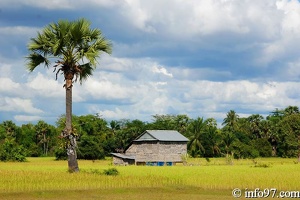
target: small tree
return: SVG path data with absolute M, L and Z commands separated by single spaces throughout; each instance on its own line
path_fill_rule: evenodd
M 6 138 L 2 144 L 0 142 L 0 160 L 3 161 L 15 161 L 22 162 L 26 161 L 26 152 L 22 145 L 19 145 L 16 143 L 14 138 L 9 137 L 7 138 Z

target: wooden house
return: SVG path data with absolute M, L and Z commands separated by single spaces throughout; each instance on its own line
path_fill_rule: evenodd
M 127 148 L 123 154 L 119 153 L 112 153 L 113 157 L 113 163 L 116 165 L 126 165 L 130 164 L 143 165 L 172 165 L 182 162 L 182 158 L 187 152 L 187 145 L 188 139 L 178 132 L 171 130 L 147 130 L 139 136 L 134 140 L 132 141 L 131 145 Z

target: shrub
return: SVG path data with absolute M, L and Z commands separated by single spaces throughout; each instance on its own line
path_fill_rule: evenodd
M 119 174 L 119 171 L 115 168 L 110 168 L 106 170 L 104 170 L 104 174 L 107 175 L 111 176 L 115 176 Z
M 0 146 L 0 160 L 3 161 L 15 161 L 22 162 L 26 161 L 26 151 L 23 147 L 22 145 L 18 145 L 15 141 L 14 139 L 5 139 L 4 143 Z
M 55 154 L 56 160 L 66 160 L 67 158 L 67 154 L 66 149 L 65 149 L 61 147 L 59 148 L 58 148 L 55 150 Z
M 91 169 L 86 170 L 84 169 L 80 171 L 82 172 L 92 174 L 102 175 L 115 176 L 119 175 L 119 171 L 115 168 L 110 168 L 103 171 L 103 172 L 98 169 Z
M 104 159 L 105 157 L 104 151 L 101 145 L 100 146 L 101 142 L 96 137 L 92 136 L 87 136 L 85 135 L 81 137 L 79 142 L 78 143 L 78 150 L 77 154 L 79 159 L 94 160 L 100 159 Z
M 254 160 L 253 159 L 254 167 L 267 168 L 271 166 L 270 164 L 258 162 Z

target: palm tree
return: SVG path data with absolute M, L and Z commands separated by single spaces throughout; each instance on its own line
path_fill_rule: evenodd
M 190 151 L 190 152 L 193 157 L 200 156 L 205 150 L 202 144 L 202 138 L 206 128 L 206 125 L 203 119 L 203 118 L 198 117 L 197 119 L 192 121 L 189 126 L 188 129 L 190 137 L 190 140 L 187 147 Z
M 38 66 L 42 64 L 48 68 L 53 60 L 54 59 L 58 59 L 53 66 L 56 73 L 56 79 L 59 74 L 63 75 L 65 80 L 66 102 L 66 117 L 65 128 L 62 132 L 61 136 L 67 140 L 68 167 L 70 172 L 79 172 L 76 153 L 76 135 L 73 130 L 72 125 L 72 90 L 73 82 L 77 82 L 78 78 L 80 83 L 92 75 L 97 63 L 97 59 L 102 52 L 111 53 L 111 43 L 104 38 L 100 30 L 96 28 L 91 30 L 90 26 L 90 22 L 85 19 L 80 19 L 75 21 L 60 20 L 56 23 L 52 23 L 45 27 L 42 32 L 38 32 L 37 37 L 32 39 L 28 46 L 30 53 L 27 59 L 28 59 L 27 68 L 31 72 Z
M 48 152 L 48 147 L 50 138 L 49 137 L 50 129 L 48 124 L 43 121 L 38 121 L 38 122 L 35 126 L 36 133 L 36 137 L 39 144 L 43 144 L 43 153 L 46 157 Z
M 247 119 L 250 124 L 249 123 L 250 127 L 250 130 L 254 137 L 256 138 L 260 138 L 262 137 L 261 128 L 261 123 L 264 118 L 262 118 L 264 117 L 258 114 L 252 114 L 252 115 L 247 118 Z
M 238 121 L 239 117 L 234 110 L 230 110 L 227 114 L 223 121 L 222 125 L 225 125 L 225 127 L 228 127 L 229 131 L 232 132 L 236 131 L 237 129 Z

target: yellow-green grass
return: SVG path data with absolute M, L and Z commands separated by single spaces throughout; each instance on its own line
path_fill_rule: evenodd
M 204 159 L 188 159 L 188 166 L 179 165 L 175 166 L 154 167 L 148 166 L 111 166 L 111 160 L 99 161 L 94 161 L 79 160 L 79 165 L 82 172 L 71 174 L 67 172 L 67 161 L 54 161 L 54 158 L 28 158 L 28 162 L 23 163 L 9 162 L 0 162 L 0 199 L 148 199 L 152 197 L 159 199 L 187 199 L 232 199 L 231 192 L 234 188 L 247 189 L 249 190 L 257 188 L 263 189 L 268 188 L 276 188 L 278 191 L 283 190 L 300 190 L 300 164 L 297 164 L 296 159 L 291 159 L 269 158 L 250 160 L 234 160 L 232 165 L 227 165 L 225 158 L 213 158 L 208 161 Z M 117 176 L 108 176 L 97 173 L 90 173 L 96 169 L 100 171 L 114 167 L 121 173 Z M 254 167 L 259 165 L 264 167 Z

